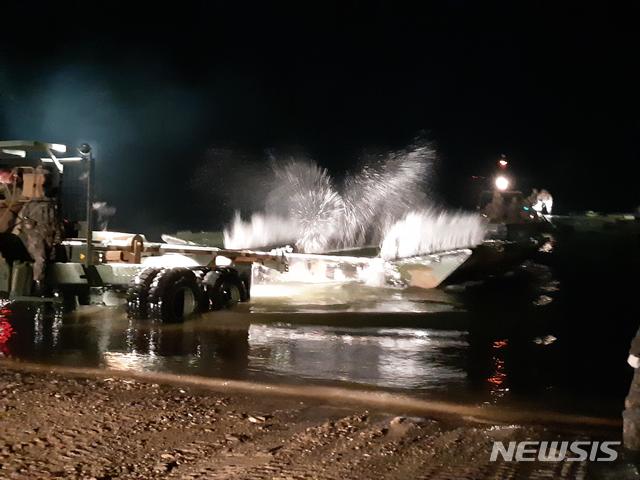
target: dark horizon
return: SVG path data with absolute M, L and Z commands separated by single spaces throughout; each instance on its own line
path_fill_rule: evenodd
M 469 176 L 486 174 L 503 153 L 509 158 L 525 191 L 532 187 L 547 188 L 554 194 L 556 211 L 632 211 L 638 207 L 639 142 L 637 50 L 636 7 L 624 12 L 608 7 L 562 6 L 541 2 L 514 5 L 506 2 L 475 3 L 460 0 L 413 7 L 390 2 L 346 2 L 331 4 L 182 2 L 178 10 L 147 3 L 112 2 L 102 5 L 79 2 L 7 2 L 6 18 L 19 19 L 3 28 L 0 55 L 0 137 L 94 144 L 96 152 L 98 196 L 119 209 L 111 227 L 139 231 L 218 228 L 232 217 L 234 205 L 225 205 L 206 194 L 206 178 L 197 178 L 211 148 L 235 149 L 240 157 L 266 162 L 269 153 L 304 152 L 338 178 L 356 167 L 363 152 L 403 149 L 419 136 L 433 142 L 439 153 L 430 185 L 440 205 L 469 207 Z M 211 175 L 212 190 L 229 187 L 224 171 Z

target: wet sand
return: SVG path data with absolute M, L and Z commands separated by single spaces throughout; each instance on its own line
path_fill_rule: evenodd
M 613 420 L 540 414 L 531 421 L 554 421 L 555 427 L 513 421 L 524 420 L 524 415 L 508 411 L 498 422 L 495 418 L 499 413 L 468 407 L 425 402 L 409 403 L 410 397 L 395 397 L 335 389 L 282 387 L 212 379 L 80 369 L 57 368 L 4 361 L 0 363 L 0 478 L 273 478 L 379 479 L 438 478 L 527 478 L 531 476 L 583 479 L 592 467 L 585 462 L 508 463 L 488 461 L 494 440 L 618 439 L 619 425 Z

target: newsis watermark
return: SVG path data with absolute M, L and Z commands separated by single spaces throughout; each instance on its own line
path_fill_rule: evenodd
M 538 461 L 545 462 L 575 461 L 579 462 L 588 460 L 598 462 L 611 462 L 617 459 L 619 452 L 613 448 L 621 445 L 621 441 L 577 441 L 511 441 L 506 444 L 500 441 L 494 441 L 490 461 L 497 461 L 500 456 L 503 461 L 528 462 Z

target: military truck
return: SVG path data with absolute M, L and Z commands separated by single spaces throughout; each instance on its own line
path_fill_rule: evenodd
M 267 253 L 204 247 L 173 239 L 178 243 L 150 242 L 141 234 L 96 231 L 92 228 L 94 211 L 93 194 L 93 157 L 90 145 L 80 145 L 75 156 L 68 156 L 66 145 L 36 141 L 1 141 L 0 146 L 0 295 L 10 300 L 61 303 L 66 310 L 73 310 L 78 304 L 126 302 L 129 314 L 133 317 L 177 321 L 192 313 L 231 307 L 250 298 L 251 278 L 251 265 L 255 262 L 280 270 L 287 268 L 284 257 Z M 76 191 L 72 209 L 63 205 L 64 191 Z M 66 181 L 65 169 L 75 171 L 76 184 Z M 84 206 L 84 219 L 78 212 L 78 205 Z

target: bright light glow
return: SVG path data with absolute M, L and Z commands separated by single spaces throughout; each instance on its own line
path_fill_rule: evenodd
M 77 240 L 66 240 L 62 242 L 63 245 L 68 246 L 80 246 L 84 245 L 84 242 Z
M 53 143 L 55 144 L 51 144 L 51 149 L 59 153 L 66 153 L 67 149 L 66 145 L 61 144 L 57 144 Z
M 503 159 L 499 161 L 499 165 L 502 167 L 506 167 L 508 164 L 509 163 L 505 160 Z
M 83 158 L 81 157 L 65 157 L 63 158 L 58 158 L 58 161 L 62 163 L 73 162 L 78 162 L 83 160 Z M 44 163 L 54 163 L 54 160 L 48 157 L 44 157 L 40 160 Z
M 198 262 L 190 257 L 180 254 L 169 253 L 159 256 L 153 256 L 142 258 L 142 264 L 146 266 L 165 267 L 187 267 L 198 266 Z
M 232 260 L 227 257 L 221 256 L 216 256 L 215 259 L 215 265 L 218 266 L 228 266 L 232 264 Z
M 22 158 L 25 158 L 26 156 L 26 151 L 22 150 L 12 149 L 2 149 L 2 152 L 8 154 L 18 156 Z
M 506 177 L 502 176 L 498 176 L 495 180 L 495 185 L 497 189 L 503 191 L 508 189 L 509 187 L 509 181 Z
M 386 232 L 381 245 L 380 257 L 388 260 L 418 256 L 464 248 L 474 247 L 482 242 L 485 236 L 485 224 L 478 215 L 463 213 L 452 213 L 434 210 L 422 210 L 409 213 L 402 219 L 391 226 Z
M 132 371 L 137 372 L 149 370 L 149 369 L 159 362 L 157 358 L 151 351 L 149 354 L 143 354 L 134 352 L 130 353 L 126 353 L 106 351 L 103 355 L 103 360 L 108 370 L 109 369 L 123 371 Z

